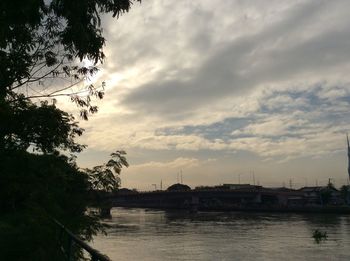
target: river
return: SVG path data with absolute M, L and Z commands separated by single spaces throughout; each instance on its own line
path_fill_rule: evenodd
M 350 260 L 350 216 L 329 214 L 302 214 L 268 213 L 218 212 L 208 212 L 190 213 L 183 211 L 171 211 L 140 209 L 112 208 L 112 218 L 104 221 L 110 226 L 107 230 L 108 236 L 97 235 L 91 245 L 114 260 L 262 260 Z M 312 236 L 316 229 L 327 232 L 328 238 L 317 244 Z

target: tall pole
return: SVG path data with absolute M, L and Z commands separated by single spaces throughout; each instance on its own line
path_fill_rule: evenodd
M 309 186 L 308 185 L 308 179 L 306 178 L 304 178 L 305 183 L 305 187 Z
M 348 134 L 346 135 L 347 139 L 347 148 L 348 162 L 348 181 L 350 178 L 350 148 Z

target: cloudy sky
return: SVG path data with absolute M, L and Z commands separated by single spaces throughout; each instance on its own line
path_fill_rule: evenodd
M 293 188 L 304 185 L 325 184 L 331 177 L 339 185 L 347 181 L 346 132 L 350 130 L 350 4 L 347 0 L 324 1 L 320 0 L 308 1 L 242 1 L 211 0 L 191 1 L 147 0 L 134 4 L 130 12 L 117 20 L 107 16 L 103 18 L 104 33 L 107 40 L 105 51 L 107 58 L 95 80 L 96 82 L 107 81 L 106 98 L 99 104 L 100 112 L 88 121 L 80 124 L 87 130 L 81 141 L 89 146 L 79 157 L 78 162 L 83 168 L 106 162 L 110 153 L 118 149 L 126 149 L 131 166 L 122 173 L 122 187 L 150 190 L 162 180 L 163 188 L 177 181 L 178 174 L 182 171 L 183 182 L 191 186 L 230 183 L 254 183 L 271 186 L 289 185 L 291 179 Z

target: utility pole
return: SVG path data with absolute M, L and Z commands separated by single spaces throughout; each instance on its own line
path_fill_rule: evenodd
M 161 178 L 160 185 L 160 190 L 162 190 L 162 180 Z
M 333 178 L 329 178 L 328 181 L 328 186 L 331 186 L 332 184 L 332 179 L 334 183 L 334 179 Z
M 347 139 L 347 148 L 348 164 L 348 181 L 349 183 L 350 175 L 350 146 L 349 141 L 348 134 L 346 135 Z
M 307 178 L 304 178 L 305 183 L 305 187 L 309 186 L 308 185 L 308 181 Z
M 181 184 L 183 184 L 183 178 L 182 173 L 182 169 L 180 170 L 181 176 L 180 175 L 181 180 Z

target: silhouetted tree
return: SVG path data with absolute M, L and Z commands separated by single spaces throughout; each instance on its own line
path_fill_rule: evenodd
M 61 150 L 69 153 L 80 152 L 84 146 L 74 142 L 74 136 L 82 134 L 83 130 L 78 127 L 72 116 L 45 102 L 39 105 L 34 104 L 27 100 L 20 100 L 7 107 L 5 112 L 10 124 L 0 125 L 3 136 L 0 156 L 0 258 L 6 260 L 62 260 L 59 250 L 58 239 L 59 232 L 52 219 L 58 219 L 73 231 L 85 239 L 89 239 L 102 228 L 96 216 L 87 214 L 88 198 L 91 187 L 88 174 L 78 168 L 73 155 L 69 157 L 61 154 Z M 81 251 L 75 248 L 74 253 L 77 258 L 81 256 Z M 36 153 L 28 153 L 32 150 Z
M 125 157 L 126 153 L 125 151 L 117 151 L 111 154 L 112 158 L 105 164 L 93 167 L 92 169 L 83 169 L 88 174 L 91 185 L 93 190 L 97 191 L 106 192 L 112 192 L 116 190 L 119 186 L 120 182 L 119 175 L 123 167 L 128 167 L 129 165 Z
M 59 229 L 53 222 L 52 218 L 59 220 L 72 231 L 87 240 L 103 228 L 96 216 L 86 214 L 88 202 L 89 183 L 86 174 L 78 169 L 67 157 L 60 155 L 39 155 L 27 153 L 23 151 L 8 151 L 5 155 L 1 155 L 0 167 L 2 171 L 0 177 L 0 206 L 1 210 L 0 217 L 0 260 L 64 260 L 60 248 L 59 241 L 62 236 Z M 82 255 L 80 249 L 74 249 L 74 254 L 77 258 Z
M 0 5 L 0 193 L 0 260 L 62 260 L 57 243 L 58 231 L 50 218 L 56 218 L 75 233 L 88 240 L 102 228 L 96 216 L 88 214 L 87 208 L 90 190 L 100 188 L 110 191 L 116 188 L 119 183 L 118 175 L 122 167 L 127 165 L 124 152 L 118 151 L 108 163 L 91 170 L 80 170 L 76 164 L 74 153 L 79 153 L 85 146 L 75 142 L 76 137 L 82 135 L 84 130 L 79 127 L 73 116 L 57 108 L 54 98 L 58 96 L 67 96 L 81 108 L 80 116 L 86 120 L 89 114 L 97 112 L 97 107 L 91 103 L 93 96 L 102 100 L 104 83 L 96 87 L 92 84 L 84 85 L 89 78 L 97 72 L 97 63 L 102 63 L 104 58 L 103 47 L 105 43 L 100 22 L 100 14 L 111 13 L 116 16 L 128 11 L 132 1 L 126 0 L 54 0 L 50 1 L 38 0 L 1 0 Z M 75 259 L 81 259 L 82 255 L 80 249 L 74 249 Z M 81 62 L 86 58 L 92 65 L 87 67 Z M 37 103 L 33 102 L 37 97 L 47 101 Z M 71 89 L 78 84 L 83 84 L 79 89 Z
M 12 101 L 4 104 L 1 109 L 0 115 L 2 124 L 0 126 L 0 150 L 20 150 L 24 151 L 29 150 L 42 153 L 58 153 L 59 150 L 66 150 L 72 153 L 81 152 L 85 146 L 79 144 L 74 141 L 74 137 L 82 135 L 84 130 L 79 127 L 73 116 L 57 108 L 54 104 L 50 104 L 46 101 L 41 102 L 39 106 L 26 99 L 23 95 L 18 95 L 17 101 Z
M 350 202 L 350 186 L 348 185 L 343 185 L 340 189 L 341 196 L 348 205 Z

